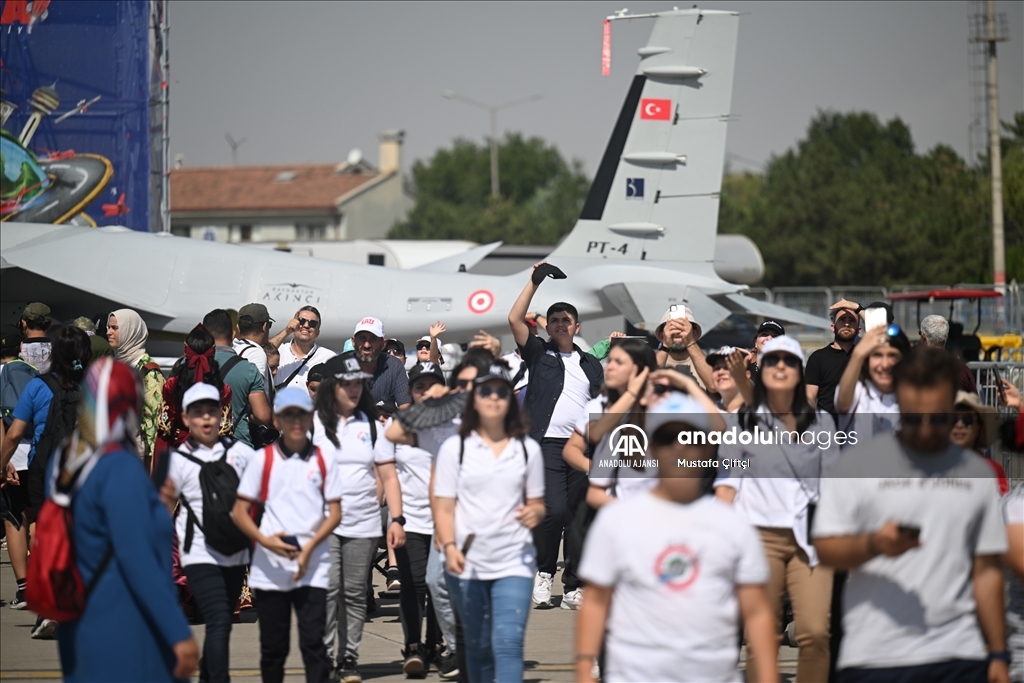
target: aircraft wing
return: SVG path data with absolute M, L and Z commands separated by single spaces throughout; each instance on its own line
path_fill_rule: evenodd
M 828 330 L 831 324 L 827 318 L 814 315 L 775 304 L 758 300 L 741 294 L 723 294 L 717 297 L 733 313 L 744 313 Z
M 415 271 L 425 272 L 446 273 L 464 272 L 470 269 L 503 244 L 502 240 L 473 248 L 411 269 Z

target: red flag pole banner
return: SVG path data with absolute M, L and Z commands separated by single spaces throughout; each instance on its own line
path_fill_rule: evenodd
M 610 76 L 611 60 L 611 23 L 609 19 L 605 19 L 603 23 L 602 63 L 602 76 Z

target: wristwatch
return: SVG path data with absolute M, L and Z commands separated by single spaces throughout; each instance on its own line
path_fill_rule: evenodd
M 1010 651 L 1005 651 L 993 652 L 989 652 L 987 655 L 987 662 L 998 661 L 1002 661 L 1010 664 L 1011 658 Z
M 393 523 L 398 523 L 399 525 L 404 527 L 405 523 L 406 523 L 406 519 L 404 515 L 400 515 L 391 519 Z

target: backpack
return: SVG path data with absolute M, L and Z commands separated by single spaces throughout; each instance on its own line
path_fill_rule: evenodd
M 11 416 L 25 388 L 32 378 L 39 376 L 38 371 L 31 365 L 19 359 L 3 364 L 0 368 L 0 413 L 6 428 L 10 428 L 12 420 Z
M 257 504 L 252 509 L 252 517 L 257 527 L 259 528 L 269 493 L 270 475 L 275 457 L 275 447 L 272 443 L 264 448 L 264 465 L 261 476 L 261 484 Z M 321 475 L 320 493 L 324 496 L 327 472 L 326 464 L 319 448 L 314 446 L 315 455 Z
M 36 445 L 34 457 L 39 459 L 39 465 L 47 466 L 52 455 L 61 444 L 71 437 L 77 426 L 80 392 L 78 388 L 70 389 L 65 389 L 53 374 L 47 374 L 39 376 L 53 393 L 43 431 Z
M 184 552 L 190 552 L 196 525 L 203 532 L 207 545 L 218 552 L 229 556 L 251 547 L 251 540 L 237 527 L 232 519 L 231 514 L 236 500 L 239 477 L 234 467 L 227 462 L 228 451 L 234 443 L 228 440 L 222 440 L 225 450 L 219 459 L 212 461 L 203 461 L 179 449 L 176 453 L 201 467 L 198 478 L 202 493 L 203 507 L 203 519 L 201 523 L 183 495 L 179 498 L 187 511 L 188 517 L 183 547 Z
M 82 614 L 89 596 L 112 559 L 114 553 L 112 545 L 107 551 L 87 585 L 83 583 L 76 561 L 73 538 L 73 524 L 70 498 L 64 498 L 67 504 L 60 504 L 51 497 L 46 499 L 40 509 L 36 522 L 36 531 L 32 538 L 30 559 L 28 566 L 25 596 L 30 609 L 42 618 L 62 622 L 78 619 Z

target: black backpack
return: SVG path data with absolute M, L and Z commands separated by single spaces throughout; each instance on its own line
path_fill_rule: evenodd
M 45 470 L 55 450 L 69 439 L 77 427 L 78 409 L 80 398 L 80 391 L 77 387 L 73 389 L 65 389 L 54 375 L 48 374 L 39 376 L 46 384 L 53 394 L 44 428 L 36 447 L 34 457 Z
M 252 542 L 235 524 L 231 516 L 236 499 L 239 477 L 235 469 L 226 460 L 230 448 L 234 442 L 226 439 L 222 441 L 226 449 L 219 459 L 208 462 L 200 460 L 179 449 L 175 453 L 200 466 L 198 479 L 202 491 L 203 507 L 203 519 L 201 523 L 183 496 L 179 498 L 187 511 L 188 517 L 183 547 L 184 552 L 190 552 L 196 525 L 203 532 L 208 546 L 225 555 L 233 555 L 252 546 Z

